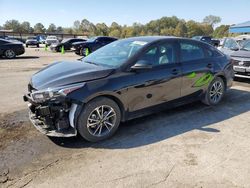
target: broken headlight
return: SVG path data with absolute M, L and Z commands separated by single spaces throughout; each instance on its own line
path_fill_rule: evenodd
M 54 88 L 49 88 L 45 90 L 36 91 L 32 93 L 31 92 L 31 96 L 33 100 L 34 101 L 39 103 L 44 102 L 53 98 L 55 98 L 61 96 L 65 96 L 74 91 L 84 86 L 85 83 L 80 83 L 82 84 L 76 84 L 70 85 Z

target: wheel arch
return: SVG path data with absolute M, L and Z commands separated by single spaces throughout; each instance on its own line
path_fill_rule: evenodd
M 222 79 L 225 85 L 225 91 L 227 87 L 227 81 L 226 77 L 222 74 L 219 74 L 215 76 L 218 77 Z
M 108 98 L 114 101 L 118 106 L 120 110 L 121 114 L 121 121 L 125 121 L 126 117 L 126 111 L 124 106 L 122 102 L 118 97 L 111 94 L 105 93 L 97 95 L 95 95 L 90 97 L 86 100 L 83 102 L 83 106 L 93 100 L 97 98 L 104 97 Z

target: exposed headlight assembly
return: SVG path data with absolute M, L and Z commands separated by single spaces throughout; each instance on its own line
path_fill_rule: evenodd
M 74 91 L 84 86 L 85 83 L 80 83 L 82 84 L 74 84 L 60 87 L 56 88 L 49 88 L 45 90 L 36 91 L 32 93 L 31 94 L 32 99 L 36 102 L 41 103 L 39 102 L 44 102 L 50 99 L 55 98 L 61 96 L 65 96 Z

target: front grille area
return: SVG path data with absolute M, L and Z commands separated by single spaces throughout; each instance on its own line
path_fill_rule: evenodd
M 233 65 L 237 66 L 241 66 L 248 67 L 250 66 L 250 61 L 243 61 L 237 60 L 233 60 Z

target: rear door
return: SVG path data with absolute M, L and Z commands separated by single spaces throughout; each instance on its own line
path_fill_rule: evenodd
M 207 58 L 206 57 L 206 51 L 204 47 L 199 43 L 195 41 L 187 40 L 179 40 L 179 51 L 180 55 L 179 57 L 179 61 L 181 65 L 182 73 L 181 95 L 182 97 L 189 96 L 195 96 L 201 94 L 202 91 L 206 88 L 213 77 L 213 71 L 214 65 L 211 59 Z

